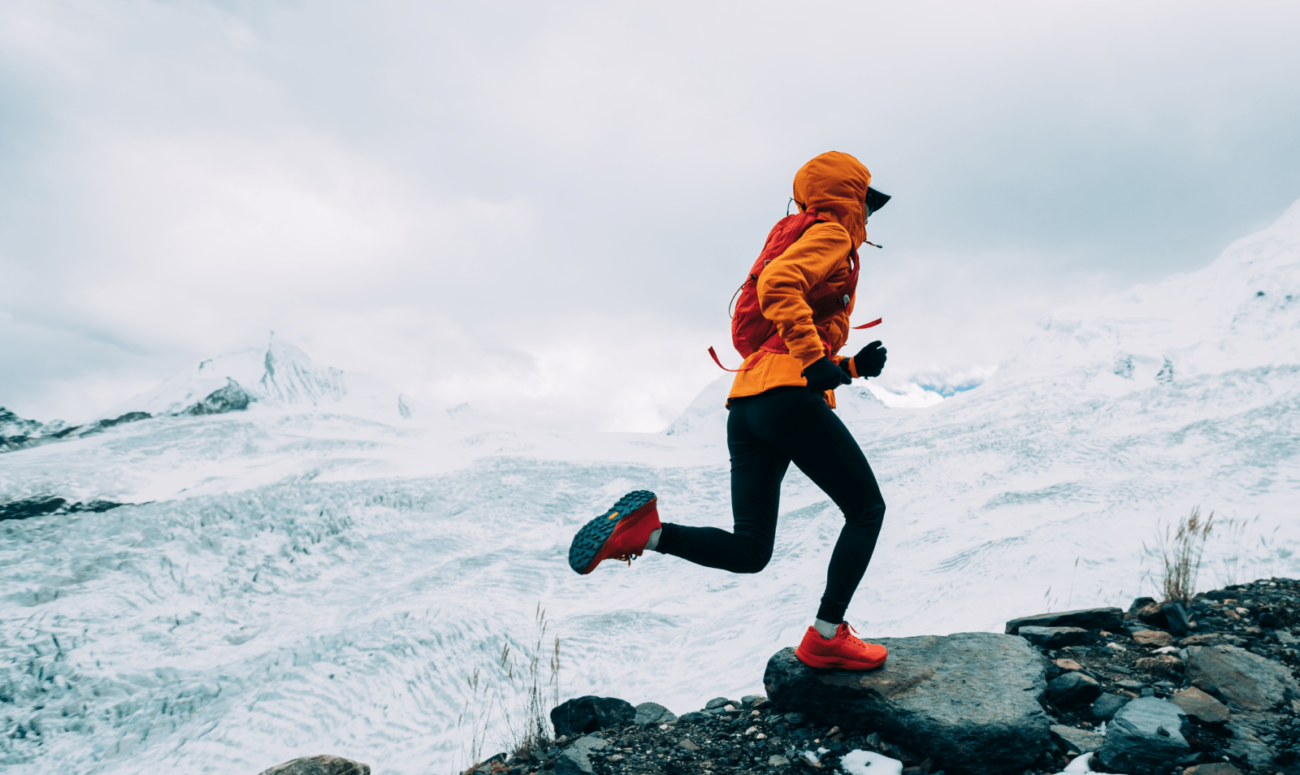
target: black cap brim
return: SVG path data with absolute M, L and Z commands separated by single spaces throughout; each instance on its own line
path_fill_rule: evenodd
M 867 192 L 865 199 L 865 203 L 869 213 L 875 213 L 884 207 L 891 198 L 891 196 L 883 193 L 869 186 Z

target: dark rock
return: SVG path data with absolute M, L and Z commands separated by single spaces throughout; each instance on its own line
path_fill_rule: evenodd
M 798 711 L 786 713 L 784 717 L 785 722 L 793 726 L 799 726 L 805 724 L 807 721 L 807 714 Z
M 1268 629 L 1275 629 L 1283 627 L 1285 623 L 1282 618 L 1272 612 L 1267 612 L 1260 615 L 1258 621 L 1260 627 Z
M 1100 696 L 1094 701 L 1091 710 L 1093 718 L 1100 720 L 1110 720 L 1115 714 L 1120 709 L 1131 700 L 1129 698 L 1107 693 Z
M 1099 751 L 1103 743 L 1103 735 L 1090 731 L 1062 725 L 1053 725 L 1049 728 L 1054 740 L 1065 753 L 1076 754 Z
M 1087 638 L 1087 630 L 1077 627 L 1050 627 L 1030 626 L 1026 625 L 1018 627 L 1018 634 L 1034 645 L 1043 648 L 1055 649 L 1081 643 Z
M 1180 708 L 1189 716 L 1196 719 L 1205 724 L 1223 724 L 1229 720 L 1229 711 L 1227 707 L 1209 694 L 1195 687 L 1191 687 L 1173 695 L 1169 700 Z
M 1168 629 L 1169 625 L 1164 610 L 1160 604 L 1154 602 L 1140 608 L 1137 612 L 1137 616 L 1144 622 L 1162 629 Z
M 749 708 L 766 702 L 767 698 L 761 695 L 746 695 L 741 698 L 741 702 L 744 707 Z
M 203 399 L 187 408 L 181 413 L 189 415 L 211 415 L 245 410 L 255 399 L 235 381 L 227 376 L 227 384 L 211 393 Z
M 1138 597 L 1133 601 L 1128 610 L 1128 614 L 1137 614 L 1140 610 L 1146 606 L 1156 604 L 1157 602 L 1154 598 L 1148 597 Z
M 698 723 L 710 719 L 711 715 L 698 711 L 692 711 L 681 715 L 678 719 L 679 723 Z
M 978 775 L 1021 769 L 1033 762 L 1050 743 L 1049 720 L 1038 701 L 1046 689 L 1044 660 L 1023 638 L 985 633 L 964 633 L 955 635 L 879 639 L 891 654 L 884 667 L 868 672 L 814 671 L 796 660 L 793 649 L 784 649 L 769 660 L 764 680 L 768 696 L 777 708 L 803 711 L 824 721 L 849 728 L 878 730 L 879 734 L 945 766 Z
M 1019 628 L 1025 626 L 1054 627 L 1078 627 L 1084 629 L 1103 629 L 1113 631 L 1120 630 L 1124 626 L 1123 611 L 1116 607 L 1108 607 L 1053 613 L 1048 613 L 1014 619 L 1006 623 L 1005 634 L 1018 634 Z
M 369 765 L 330 755 L 313 756 L 298 758 L 263 771 L 260 775 L 370 775 L 371 771 Z
M 1101 695 L 1101 687 L 1096 680 L 1081 672 L 1068 672 L 1049 682 L 1047 694 L 1048 701 L 1057 707 L 1066 710 L 1090 703 Z
M 636 712 L 631 704 L 621 699 L 585 696 L 567 701 L 551 711 L 550 716 L 556 736 L 576 736 L 591 733 L 610 726 L 634 724 Z
M 0 505 L 0 521 L 23 519 L 51 515 L 88 512 L 101 513 L 127 504 L 98 500 L 85 503 L 76 502 L 70 503 L 66 499 L 54 496 L 37 496 Z
M 1161 654 L 1153 657 L 1145 657 L 1135 660 L 1134 665 L 1138 670 L 1162 676 L 1168 676 L 1183 670 L 1183 665 L 1180 659 L 1168 654 Z
M 1165 616 L 1169 631 L 1175 636 L 1180 637 L 1187 635 L 1190 631 L 1189 624 L 1190 620 L 1183 606 L 1176 601 L 1162 605 L 1161 609 Z
M 715 710 L 723 708 L 729 704 L 735 705 L 730 700 L 724 697 L 718 697 L 707 702 L 705 706 L 705 710 Z
M 1210 685 L 1227 698 L 1229 704 L 1245 710 L 1267 711 L 1296 696 L 1300 690 L 1288 669 L 1263 657 L 1233 646 L 1219 645 L 1215 646 L 1192 646 L 1187 648 L 1187 675 L 1194 682 L 1200 680 Z
M 677 720 L 677 716 L 665 707 L 654 702 L 646 702 L 635 706 L 634 723 L 644 725 L 666 723 Z
M 1190 745 L 1184 737 L 1184 731 L 1189 729 L 1186 715 L 1176 706 L 1166 701 L 1152 698 L 1143 698 L 1130 702 L 1118 711 L 1107 726 L 1107 732 L 1099 756 L 1102 764 L 1111 769 L 1122 772 L 1132 772 L 1144 768 L 1153 769 L 1189 753 Z

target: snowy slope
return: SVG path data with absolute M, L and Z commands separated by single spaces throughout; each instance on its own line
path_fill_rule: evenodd
M 473 668 L 499 683 L 495 659 L 504 641 L 526 649 L 535 605 L 542 603 L 562 644 L 562 695 L 610 694 L 689 711 L 711 697 L 759 691 L 764 662 L 775 649 L 795 642 L 813 613 L 839 520 L 832 505 L 797 471 L 787 477 L 775 558 L 760 576 L 733 577 L 656 555 L 577 578 L 564 561 L 572 531 L 628 489 L 654 489 L 666 520 L 725 526 L 730 522 L 722 382 L 711 385 L 665 435 L 508 432 L 454 419 L 426 429 L 342 412 L 250 410 L 212 416 L 157 417 L 67 442 L 0 454 L 0 502 L 43 493 L 140 503 L 108 511 L 0 523 L 0 720 L 0 760 L 14 773 L 255 772 L 293 756 L 328 751 L 369 762 L 380 773 L 452 772 L 464 759 L 457 725 Z M 1297 204 L 1271 228 L 1235 244 L 1209 267 L 1048 319 L 982 386 L 924 410 L 887 410 L 862 387 L 842 391 L 841 412 L 871 459 L 890 507 L 880 547 L 848 617 L 865 634 L 893 635 L 1000 629 L 1004 619 L 1041 610 L 1127 602 L 1140 592 L 1158 522 L 1173 522 L 1194 506 L 1250 520 L 1245 553 L 1226 540 L 1210 546 L 1204 582 L 1297 572 L 1300 490 L 1300 210 Z M 157 391 L 129 408 L 173 407 L 203 391 Z M 266 372 L 218 370 L 252 389 Z M 323 397 L 330 379 L 312 379 Z

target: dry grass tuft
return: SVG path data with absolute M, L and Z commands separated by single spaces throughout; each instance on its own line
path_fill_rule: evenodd
M 1158 527 L 1156 549 L 1161 561 L 1160 578 L 1152 579 L 1163 602 L 1186 602 L 1194 595 L 1205 545 L 1214 527 L 1214 513 L 1203 519 L 1198 507 L 1194 507 L 1188 517 L 1179 520 L 1176 526 L 1167 526 L 1161 531 Z M 1144 549 L 1149 554 L 1153 553 L 1144 544 Z

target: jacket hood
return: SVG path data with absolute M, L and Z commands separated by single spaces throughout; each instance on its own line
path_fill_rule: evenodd
M 861 162 L 851 155 L 836 150 L 819 155 L 805 164 L 795 176 L 793 187 L 794 198 L 801 210 L 813 210 L 837 222 L 849 232 L 855 246 L 860 245 L 866 238 L 864 201 L 871 181 L 871 174 Z

